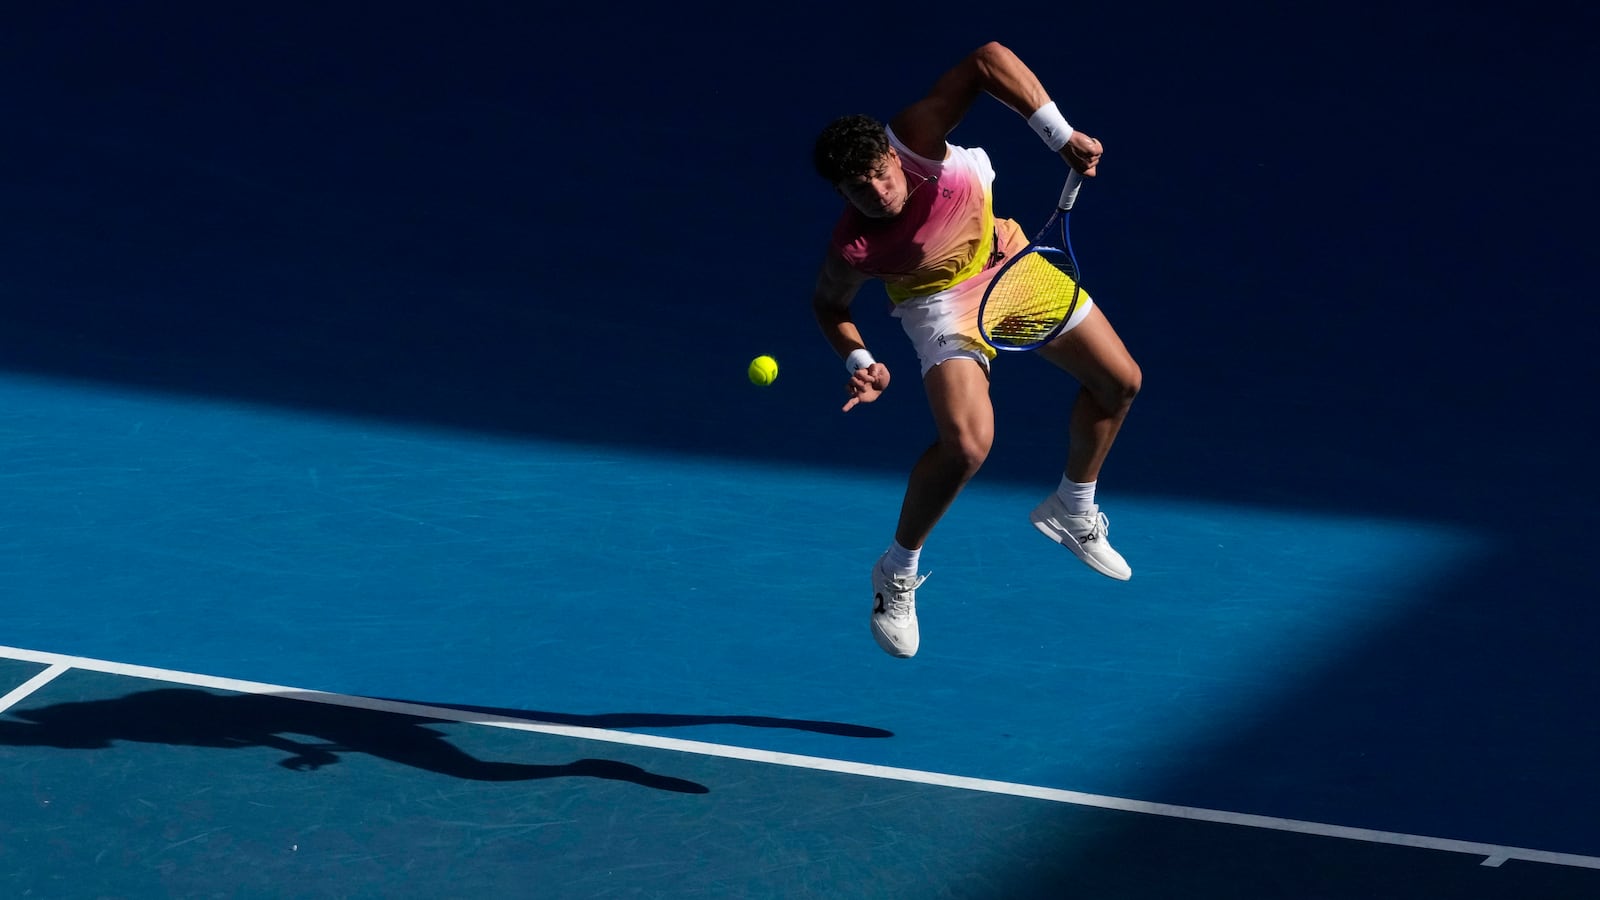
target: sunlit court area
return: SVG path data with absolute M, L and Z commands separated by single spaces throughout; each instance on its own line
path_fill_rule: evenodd
M 1350 7 L 1035 10 L 1009 19 L 938 2 L 857 10 L 448 6 L 50 4 L 7 10 L 0 32 L 0 505 L 0 895 L 20 897 L 1079 898 L 1576 900 L 1600 895 L 1598 578 L 1587 533 L 1598 494 L 1588 440 L 1599 377 L 1592 345 L 1593 100 L 1579 90 L 1597 17 L 1588 9 L 1475 11 Z M 852 305 L 864 340 L 896 376 L 880 399 L 844 412 L 846 374 L 812 318 L 817 267 L 843 200 L 810 166 L 818 129 L 844 112 L 893 116 L 965 53 L 991 39 L 1011 47 L 1106 154 L 1071 214 L 1083 281 L 1141 366 L 1144 384 L 1099 480 L 1098 498 L 1132 579 L 1106 579 L 1034 529 L 1028 513 L 1060 480 L 1075 381 L 1030 353 L 993 361 L 994 448 L 923 548 L 919 652 L 898 660 L 873 641 L 871 568 L 892 538 L 912 465 L 936 435 L 912 348 L 875 285 Z M 1033 230 L 1053 211 L 1065 169 L 1014 111 L 981 96 L 949 141 L 984 148 L 996 167 L 994 211 Z M 771 384 L 752 384 L 745 367 L 760 354 L 778 362 Z

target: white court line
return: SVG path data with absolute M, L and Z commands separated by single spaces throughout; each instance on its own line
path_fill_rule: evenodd
M 1496 867 L 1511 859 L 1600 870 L 1600 857 L 1521 848 L 1127 799 L 1051 788 L 627 732 L 544 723 L 419 704 L 309 690 L 0 646 L 0 658 L 41 663 L 51 667 L 0 700 L 0 711 L 71 668 L 240 693 L 289 695 L 292 699 L 427 718 L 739 760 L 1036 799 L 1081 806 L 1131 812 L 1182 819 L 1481 856 L 1481 865 Z
M 62 674 L 69 670 L 70 666 L 62 663 L 56 663 L 51 665 L 8 693 L 0 697 L 0 713 L 2 713 Z

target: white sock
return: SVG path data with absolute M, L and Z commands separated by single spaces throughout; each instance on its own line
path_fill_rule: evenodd
M 1097 482 L 1078 483 L 1070 480 L 1064 474 L 1057 489 L 1057 494 L 1066 506 L 1069 514 L 1082 515 L 1095 511 L 1095 497 Z
M 886 573 L 892 576 L 916 575 L 921 549 L 908 549 L 900 545 L 898 541 L 894 541 L 882 557 L 880 563 Z

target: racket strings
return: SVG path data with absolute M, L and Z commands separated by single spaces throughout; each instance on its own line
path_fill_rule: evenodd
M 1020 257 L 1000 275 L 990 291 L 983 314 L 985 328 L 992 343 L 1019 346 L 1036 343 L 1051 333 L 1072 311 L 1076 304 L 1078 286 L 1068 258 L 1062 255 L 1030 252 Z

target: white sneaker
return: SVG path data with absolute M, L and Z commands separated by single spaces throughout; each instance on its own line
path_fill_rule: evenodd
M 1065 505 L 1058 495 L 1052 493 L 1032 511 L 1030 520 L 1040 532 L 1065 547 L 1093 569 L 1111 578 L 1125 581 L 1131 578 L 1131 569 L 1121 555 L 1108 543 L 1108 518 L 1095 506 L 1088 513 L 1077 515 L 1068 513 Z
M 881 565 L 875 563 L 872 572 L 872 582 L 875 595 L 871 623 L 873 637 L 884 651 L 898 658 L 910 658 L 919 650 L 919 631 L 915 608 L 915 592 L 928 575 L 890 576 Z

